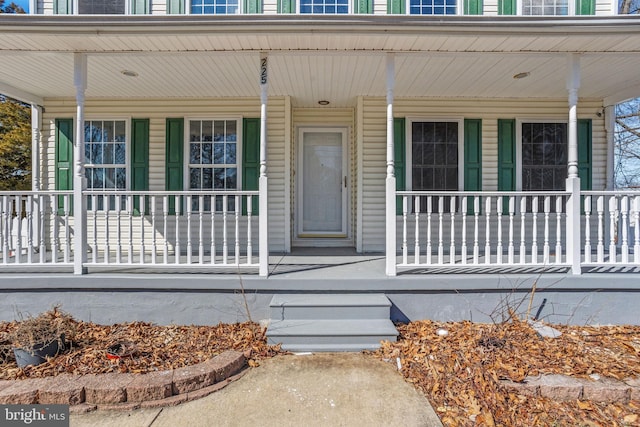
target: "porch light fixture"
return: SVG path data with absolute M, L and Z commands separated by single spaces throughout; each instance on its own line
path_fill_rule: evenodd
M 327 100 L 321 100 L 317 102 L 319 103 L 317 104 L 324 106 L 328 105 L 331 103 Z
M 125 70 L 127 69 L 119 71 L 125 76 L 130 77 L 138 77 L 138 73 L 134 71 L 129 70 Z
M 522 79 L 528 77 L 530 74 L 530 72 L 521 72 L 516 74 L 512 77 L 515 79 Z

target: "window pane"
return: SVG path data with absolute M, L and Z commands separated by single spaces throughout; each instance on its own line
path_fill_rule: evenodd
M 202 124 L 202 134 L 201 141 L 204 141 L 209 142 L 213 141 L 213 126 L 212 121 L 203 121 Z
M 409 7 L 409 13 L 416 15 L 442 15 L 446 14 L 449 15 L 457 13 L 456 0 L 410 0 Z
M 233 14 L 238 12 L 238 0 L 198 0 L 194 1 L 192 0 L 191 5 L 191 14 Z
M 190 168 L 190 188 L 193 189 L 201 189 L 201 172 L 200 168 Z
M 189 141 L 192 142 L 200 141 L 201 139 L 201 122 L 199 121 L 190 121 L 190 126 Z
M 189 162 L 192 164 L 197 164 L 201 163 L 200 150 L 200 144 L 198 143 L 191 143 L 190 146 L 190 158 Z
M 103 163 L 106 164 L 113 164 L 114 162 L 114 144 L 103 144 Z
M 126 136 L 125 121 L 116 121 L 114 125 L 114 141 L 117 142 L 126 142 Z
M 213 158 L 213 144 L 209 143 L 206 143 L 202 144 L 202 163 L 205 164 L 212 164 Z
M 224 168 L 215 168 L 214 171 L 214 189 L 224 189 L 225 187 L 225 181 L 226 173 Z
M 212 189 L 213 187 L 213 169 L 211 168 L 203 168 L 202 171 L 202 188 L 207 189 Z
M 125 0 L 78 0 L 78 14 L 125 14 Z
M 523 0 L 523 15 L 568 15 L 568 0 Z
M 214 164 L 224 164 L 224 158 L 225 144 L 223 143 L 217 143 L 215 144 L 214 145 Z
M 344 14 L 348 13 L 348 0 L 301 0 L 300 7 L 300 13 L 310 13 L 312 12 L 318 14 Z
M 236 164 L 236 144 L 234 143 L 229 143 L 227 144 L 226 145 L 226 151 L 225 164 Z
M 115 141 L 114 136 L 115 138 L 114 131 L 114 122 L 110 121 L 106 122 L 104 122 L 103 127 L 103 134 L 102 141 L 107 142 L 111 142 Z
M 228 189 L 232 190 L 237 188 L 237 169 L 235 168 L 226 168 L 226 181 L 225 188 Z

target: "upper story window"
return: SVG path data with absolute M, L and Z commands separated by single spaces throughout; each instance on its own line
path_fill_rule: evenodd
M 409 0 L 409 14 L 414 15 L 453 15 L 457 14 L 457 0 Z
M 568 0 L 523 0 L 522 9 L 523 15 L 552 15 L 565 16 L 569 14 Z
M 78 0 L 78 14 L 126 14 L 126 0 Z
M 345 14 L 349 13 L 349 0 L 300 0 L 300 13 L 309 14 L 309 13 L 318 14 Z
M 239 5 L 238 0 L 191 0 L 190 11 L 191 14 L 235 14 L 239 13 Z

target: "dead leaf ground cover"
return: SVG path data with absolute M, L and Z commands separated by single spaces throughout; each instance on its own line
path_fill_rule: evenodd
M 640 326 L 587 327 L 553 326 L 563 333 L 559 338 L 541 338 L 525 321 L 513 320 L 500 324 L 479 324 L 468 322 L 444 323 L 420 321 L 398 326 L 400 337 L 397 343 L 386 342 L 374 355 L 394 362 L 400 357 L 403 377 L 425 393 L 446 426 L 615 426 L 640 425 L 640 401 L 610 404 L 578 401 L 558 402 L 543 398 L 528 397 L 505 390 L 499 382 L 504 378 L 520 383 L 525 377 L 543 374 L 560 374 L 585 378 L 595 375 L 617 379 L 640 378 Z

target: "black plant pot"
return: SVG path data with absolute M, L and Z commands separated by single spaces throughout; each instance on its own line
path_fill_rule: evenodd
M 31 365 L 38 365 L 46 361 L 48 356 L 50 358 L 56 356 L 60 350 L 64 350 L 60 346 L 60 342 L 64 342 L 64 336 L 59 339 L 57 339 L 45 344 L 35 344 L 32 349 L 24 348 L 15 348 L 13 349 L 16 361 L 19 367 L 22 368 Z

